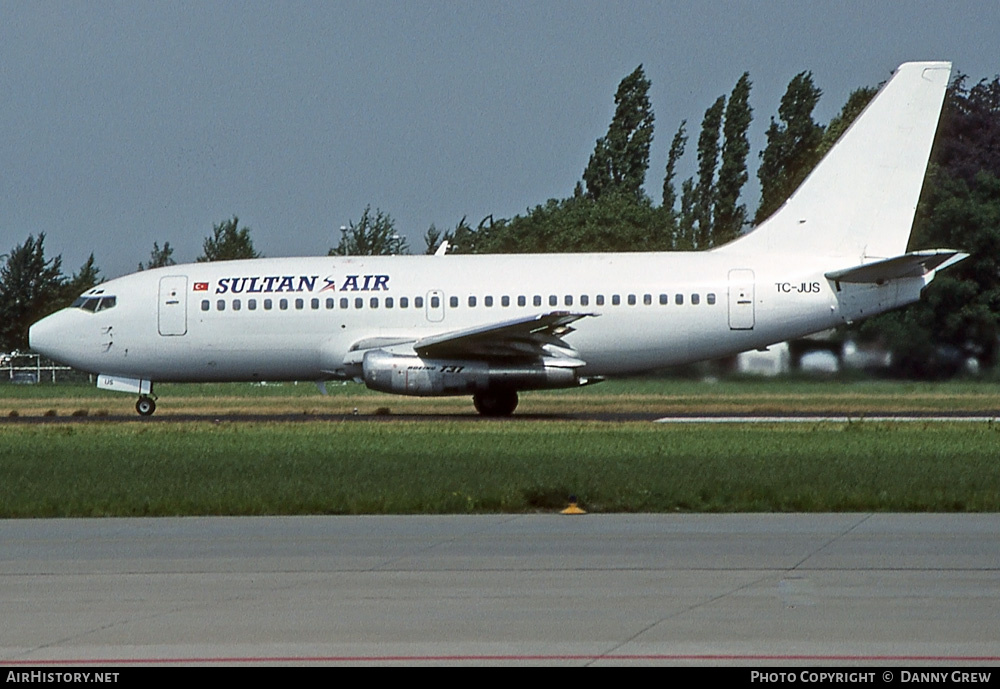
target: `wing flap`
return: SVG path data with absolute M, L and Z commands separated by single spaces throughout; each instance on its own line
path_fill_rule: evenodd
M 566 356 L 571 357 L 576 351 L 561 338 L 574 330 L 570 324 L 584 317 L 597 315 L 588 313 L 552 312 L 463 330 L 448 332 L 419 339 L 413 344 L 413 348 L 420 357 L 437 358 L 519 359 L 550 357 L 554 354 L 550 347 L 565 351 Z

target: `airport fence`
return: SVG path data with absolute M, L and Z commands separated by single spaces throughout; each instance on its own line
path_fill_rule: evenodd
M 63 365 L 58 364 L 39 354 L 28 352 L 12 352 L 0 354 L 0 384 L 16 384 L 31 385 L 43 383 L 50 383 L 81 382 L 91 380 L 91 375 Z

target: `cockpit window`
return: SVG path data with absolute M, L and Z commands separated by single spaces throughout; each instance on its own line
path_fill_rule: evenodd
M 107 310 L 116 307 L 116 296 L 79 296 L 71 305 L 71 307 L 80 308 L 86 311 L 95 312 Z

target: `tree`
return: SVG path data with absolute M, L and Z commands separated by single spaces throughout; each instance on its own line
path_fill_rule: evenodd
M 829 151 L 847 129 L 861 113 L 875 95 L 878 90 L 872 87 L 862 87 L 851 92 L 840 113 L 829 122 L 823 135 L 816 157 L 816 162 Z
M 476 253 L 479 240 L 486 240 L 494 228 L 493 216 L 489 215 L 480 222 L 478 229 L 474 229 L 469 225 L 465 216 L 460 221 L 453 230 L 448 230 L 443 233 L 432 224 L 425 235 L 425 253 L 429 255 L 435 253 L 443 241 L 447 241 L 449 245 L 448 253 Z
M 650 146 L 653 138 L 654 118 L 648 96 L 650 81 L 646 79 L 641 64 L 633 72 L 621 81 L 615 95 L 616 110 L 606 136 L 597 140 L 594 151 L 583 174 L 587 196 L 595 200 L 608 193 L 618 193 L 630 195 L 637 199 L 643 195 L 642 188 L 648 167 Z
M 813 84 L 811 72 L 801 72 L 794 77 L 789 84 L 779 106 L 780 124 L 772 118 L 767 133 L 767 145 L 760 155 L 762 161 L 757 173 L 761 183 L 761 200 L 753 222 L 760 223 L 776 211 L 798 187 L 819 160 L 818 148 L 823 136 L 824 128 L 813 121 L 812 113 L 823 92 Z
M 31 324 L 59 308 L 66 289 L 66 280 L 61 271 L 61 256 L 50 259 L 45 258 L 44 244 L 45 234 L 41 232 L 36 239 L 32 234 L 21 245 L 14 247 L 8 255 L 6 263 L 0 270 L 0 350 L 28 349 L 28 330 Z
M 97 267 L 93 253 L 91 253 L 85 263 L 81 267 L 66 283 L 64 294 L 63 305 L 67 305 L 73 301 L 77 296 L 102 282 L 100 271 Z
M 748 180 L 747 161 L 749 146 L 747 134 L 752 117 L 752 110 L 749 104 L 751 84 L 748 73 L 744 72 L 732 91 L 726 108 L 723 132 L 724 140 L 722 151 L 722 160 L 716 185 L 714 217 L 709 246 L 716 246 L 727 243 L 740 235 L 747 218 L 746 206 L 738 202 L 743 187 Z
M 409 253 L 408 241 L 397 233 L 394 220 L 387 214 L 378 209 L 372 214 L 371 207 L 367 205 L 358 223 L 351 221 L 349 226 L 342 229 L 342 236 L 337 247 L 330 249 L 329 255 L 349 256 L 368 255 L 396 255 Z
M 176 261 L 173 258 L 173 249 L 168 242 L 165 242 L 161 250 L 158 243 L 154 241 L 154 245 L 150 255 L 150 259 L 144 264 L 140 262 L 138 270 L 144 270 L 175 265 Z
M 706 110 L 703 120 L 698 142 L 698 180 L 695 190 L 695 203 L 694 212 L 697 223 L 695 239 L 695 249 L 709 248 L 713 221 L 712 211 L 715 199 L 715 174 L 718 158 L 720 132 L 725 105 L 725 97 L 721 96 Z
M 1000 361 L 1000 165 L 1000 79 L 982 81 L 971 89 L 965 87 L 966 76 L 957 74 L 947 93 L 929 170 L 916 215 L 910 242 L 910 249 L 945 247 L 969 252 L 969 258 L 939 274 L 923 294 L 921 301 L 900 312 L 882 315 L 865 323 L 858 331 L 862 338 L 880 340 L 893 354 L 893 367 L 899 375 L 934 379 L 957 372 L 966 357 L 976 357 L 982 366 L 993 367 Z
M 250 235 L 250 228 L 238 228 L 238 217 L 233 215 L 233 218 L 213 226 L 213 234 L 205 239 L 203 243 L 203 254 L 196 259 L 199 262 L 207 262 L 258 258 L 262 256 L 255 251 Z
M 674 185 L 674 180 L 676 173 L 676 166 L 679 160 L 683 155 L 687 143 L 686 126 L 686 120 L 682 120 L 672 140 L 668 156 L 663 184 L 662 197 L 662 206 L 668 213 L 668 217 L 673 218 L 676 214 L 675 208 L 676 202 L 676 193 Z

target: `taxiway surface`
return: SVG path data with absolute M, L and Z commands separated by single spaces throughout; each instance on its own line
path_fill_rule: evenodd
M 435 663 L 472 664 L 885 664 L 1000 663 L 1000 515 L 796 514 L 730 515 L 548 515 L 0 520 L 0 664 L 82 663 L 129 664 Z

